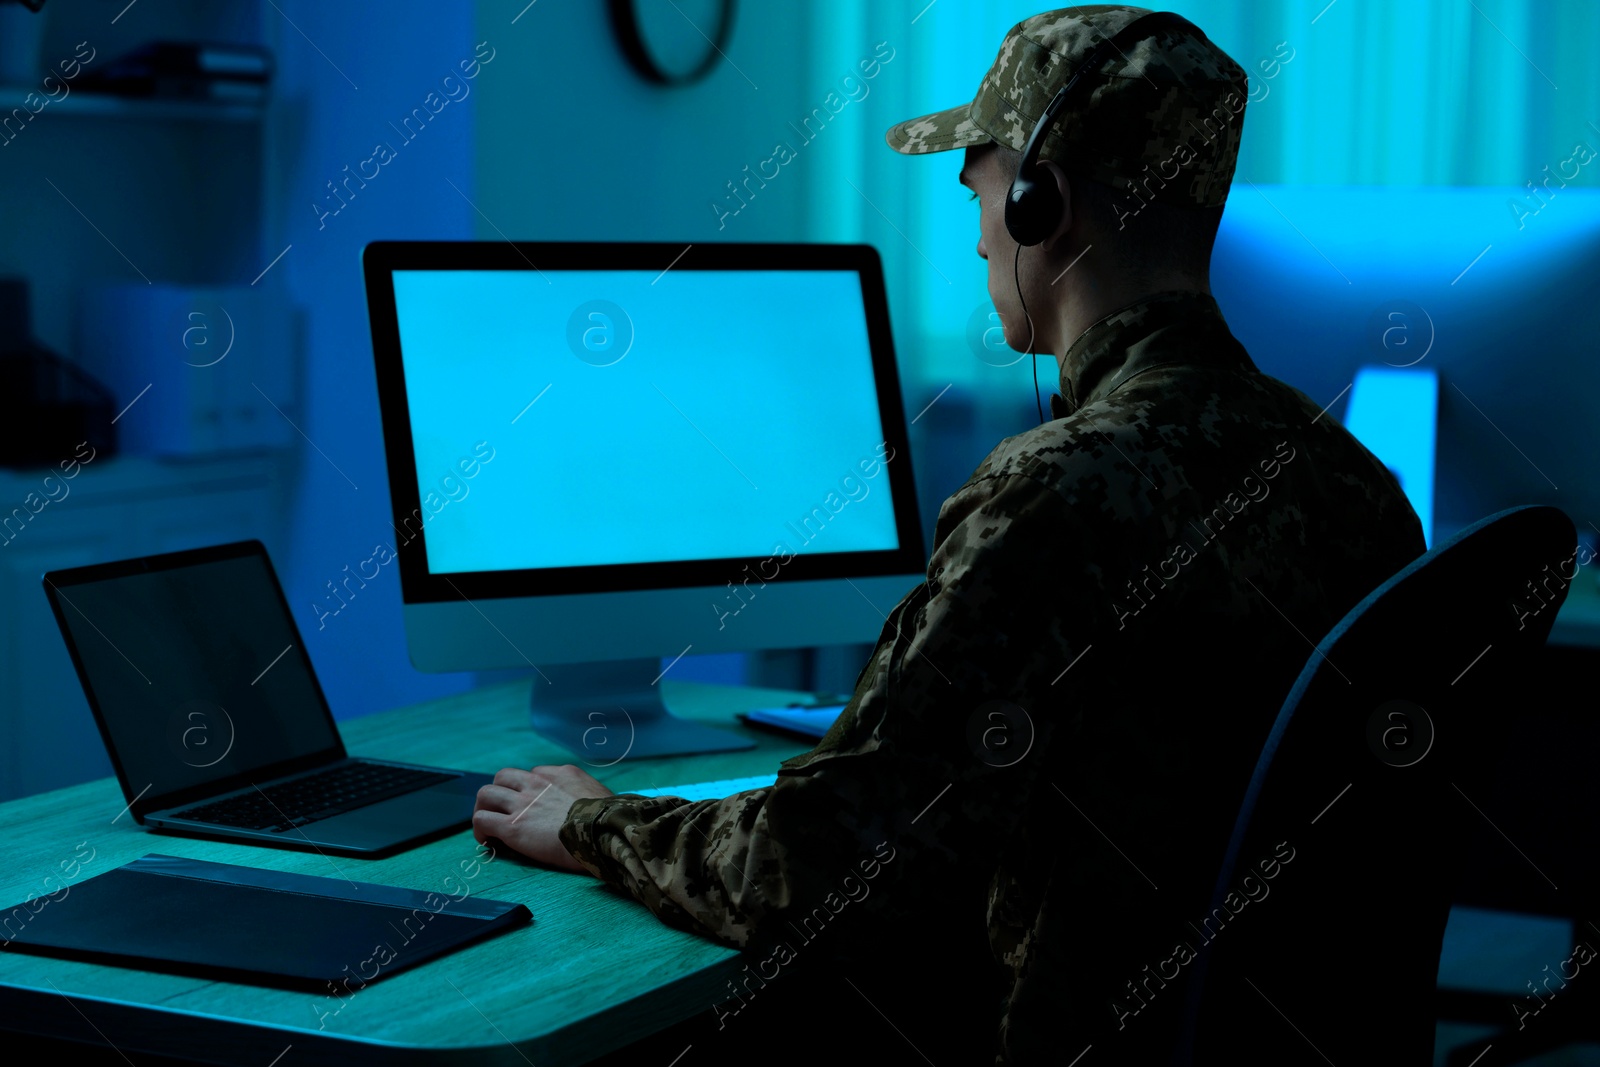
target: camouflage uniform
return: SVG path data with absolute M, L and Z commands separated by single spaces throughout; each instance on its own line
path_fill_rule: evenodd
M 1159 292 L 1096 321 L 1064 354 L 1053 421 L 1002 441 L 940 510 L 926 580 L 893 608 L 845 711 L 816 749 L 783 763 L 776 785 L 712 802 L 626 795 L 575 802 L 560 837 L 579 862 L 671 923 L 743 948 L 753 962 L 715 1010 L 724 1019 L 797 961 L 841 963 L 845 979 L 933 1062 L 1067 1063 L 1094 1042 L 1096 1062 L 1142 1062 L 1169 1037 L 1178 991 L 1134 1012 L 1130 982 L 1173 949 L 1191 901 L 1205 898 L 1264 736 L 1315 642 L 1367 592 L 1425 550 L 1420 525 L 1393 476 L 1312 399 L 1257 370 L 1206 293 Z M 967 127 L 985 97 L 971 106 L 896 127 L 923 151 L 1002 137 L 1020 148 L 1015 129 Z M 1013 29 L 996 67 L 1089 46 L 1023 47 L 1013 39 L 1033 26 L 1071 37 L 1077 16 L 1054 12 Z M 1232 156 L 1198 161 L 1185 188 L 1196 202 L 1217 196 L 1215 166 L 1232 173 Z M 1084 9 L 1117 29 L 1130 9 Z
M 1009 1062 L 1033 1062 L 1102 1037 L 1155 1042 L 1163 1023 L 1121 1016 L 1131 1001 L 1124 983 L 1171 949 L 1185 900 L 1207 889 L 1264 736 L 1312 646 L 1357 600 L 1425 549 L 1419 523 L 1391 474 L 1310 398 L 1257 370 L 1206 294 L 1164 292 L 1100 320 L 1076 341 L 1063 362 L 1057 420 L 1003 441 L 941 509 L 926 580 L 893 610 L 843 715 L 816 749 L 783 764 L 776 786 L 712 802 L 627 796 L 576 802 L 560 837 L 581 863 L 670 922 L 746 949 L 773 972 L 807 948 L 821 915 L 852 918 L 854 945 L 830 935 L 830 955 L 857 947 L 870 967 L 876 943 L 914 944 L 916 930 L 939 940 L 964 921 L 987 923 L 991 959 L 937 953 L 916 970 L 958 980 L 999 1028 Z M 884 1009 L 915 1040 L 915 1023 Z

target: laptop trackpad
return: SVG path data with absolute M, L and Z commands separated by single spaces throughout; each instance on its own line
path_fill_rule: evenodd
M 482 782 L 481 776 L 465 776 L 422 790 L 392 798 L 301 827 L 311 841 L 346 847 L 379 847 L 453 827 L 467 828 L 470 824 L 477 788 Z M 279 837 L 295 836 L 294 830 Z

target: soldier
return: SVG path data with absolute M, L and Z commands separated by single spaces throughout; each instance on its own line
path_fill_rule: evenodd
M 858 1014 L 885 1034 L 899 1061 L 968 1062 L 1063 1063 L 1101 1040 L 1116 1062 L 1152 1062 L 1171 1037 L 1180 994 L 1130 982 L 1171 952 L 1179 901 L 1205 899 L 1264 737 L 1316 642 L 1364 595 L 1425 550 L 1420 524 L 1391 473 L 1309 397 L 1259 371 L 1229 330 L 1209 290 L 1209 255 L 1235 165 L 1247 91 L 1245 72 L 1188 22 L 1155 19 L 1097 49 L 1147 12 L 1119 5 L 1048 11 L 1013 26 L 971 103 L 894 125 L 888 144 L 905 154 L 964 149 L 963 182 L 980 202 L 978 255 L 989 262 L 989 290 L 1012 348 L 1058 355 L 1060 379 L 1049 422 L 1001 441 L 940 511 L 925 581 L 894 609 L 839 721 L 815 749 L 782 764 L 776 785 L 711 802 L 615 795 L 573 766 L 504 770 L 480 793 L 473 831 L 554 866 L 589 873 L 627 892 L 667 922 L 743 948 L 751 961 L 705 1020 L 709 1029 L 732 1030 L 743 1011 L 788 995 L 766 987 L 820 990 L 822 1039 L 841 1056 L 832 1021 Z

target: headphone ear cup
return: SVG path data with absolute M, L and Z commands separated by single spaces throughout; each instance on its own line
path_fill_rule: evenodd
M 1020 171 L 1012 184 L 1005 207 L 1005 222 L 1008 232 L 1020 246 L 1033 246 L 1042 243 L 1054 227 L 1064 207 L 1059 190 L 1047 172 L 1040 175 L 1041 168 L 1031 168 L 1025 172 Z

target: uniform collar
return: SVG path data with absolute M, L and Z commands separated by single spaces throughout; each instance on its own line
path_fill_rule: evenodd
M 1230 332 L 1212 295 L 1196 291 L 1164 291 L 1144 297 L 1103 317 L 1083 332 L 1068 350 L 1060 365 L 1060 401 L 1052 399 L 1052 411 L 1058 419 L 1106 396 L 1133 375 L 1157 365 L 1171 363 L 1221 363 L 1245 369 L 1255 369 L 1247 354 Z

